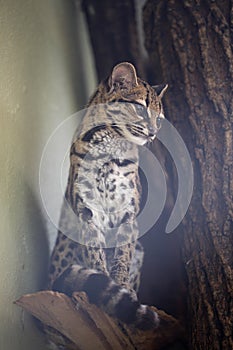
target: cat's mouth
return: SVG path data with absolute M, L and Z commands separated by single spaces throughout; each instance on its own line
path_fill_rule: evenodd
M 135 137 L 142 139 L 146 142 L 151 142 L 155 139 L 156 135 L 156 132 L 151 132 L 145 128 L 139 125 L 132 124 L 134 125 L 127 124 L 126 127 L 129 132 Z
M 145 128 L 142 127 L 137 125 L 127 125 L 128 137 L 128 139 L 135 143 L 139 145 L 145 145 L 145 144 L 153 142 L 153 141 L 156 137 L 156 132 L 151 133 L 150 131 Z

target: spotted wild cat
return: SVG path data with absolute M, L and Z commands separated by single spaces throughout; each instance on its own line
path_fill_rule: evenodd
M 135 68 L 132 64 L 124 62 L 115 66 L 109 78 L 101 82 L 94 95 L 91 99 L 73 139 L 70 152 L 70 166 L 68 182 L 60 220 L 60 229 L 51 259 L 50 276 L 50 287 L 54 290 L 60 291 L 70 295 L 75 291 L 85 291 L 90 301 L 96 304 L 109 314 L 128 324 L 134 324 L 137 328 L 145 329 L 158 326 L 158 315 L 137 300 L 136 291 L 139 285 L 140 270 L 143 257 L 143 249 L 137 241 L 138 236 L 137 215 L 139 211 L 141 187 L 138 171 L 139 162 L 138 145 L 143 145 L 154 139 L 164 117 L 161 99 L 167 88 L 166 85 L 154 87 L 137 77 Z

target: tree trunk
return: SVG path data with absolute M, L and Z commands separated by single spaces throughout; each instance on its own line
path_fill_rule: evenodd
M 152 78 L 168 83 L 170 88 L 166 98 L 166 114 L 173 124 L 177 128 L 187 145 L 193 162 L 195 182 L 192 201 L 184 223 L 184 258 L 188 279 L 188 315 L 190 323 L 190 348 L 199 350 L 216 349 L 229 350 L 233 348 L 232 330 L 233 300 L 233 234 L 233 203 L 232 199 L 233 187 L 232 127 L 233 105 L 233 68 L 232 45 L 233 11 L 232 1 L 224 0 L 220 1 L 176 0 L 148 0 L 144 9 L 144 24 L 146 44 L 154 71 Z

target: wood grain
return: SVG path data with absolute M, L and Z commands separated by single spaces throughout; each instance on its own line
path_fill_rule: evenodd
M 36 293 L 24 295 L 14 303 L 22 307 L 38 319 L 45 325 L 44 329 L 51 341 L 59 345 L 65 345 L 66 349 L 79 350 L 90 350 L 94 348 L 100 350 L 129 350 L 133 349 L 144 350 L 155 350 L 163 348 L 164 346 L 173 342 L 183 336 L 183 331 L 176 319 L 159 310 L 153 309 L 157 311 L 161 320 L 161 326 L 155 330 L 143 332 L 119 323 L 102 311 L 96 306 L 88 302 L 85 293 L 74 293 L 72 299 L 64 294 L 51 291 L 44 291 Z

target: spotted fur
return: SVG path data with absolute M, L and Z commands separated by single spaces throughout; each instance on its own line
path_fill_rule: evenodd
M 157 315 L 146 306 L 140 304 L 136 295 L 143 256 L 142 246 L 137 241 L 138 235 L 137 216 L 139 212 L 141 188 L 138 170 L 139 163 L 138 150 L 138 145 L 143 145 L 154 139 L 164 117 L 161 100 L 167 86 L 154 88 L 144 81 L 137 77 L 134 66 L 126 62 L 115 66 L 109 78 L 102 82 L 91 99 L 82 121 L 74 135 L 70 152 L 70 164 L 69 177 L 60 222 L 60 229 L 51 259 L 50 276 L 50 287 L 55 290 L 61 291 L 71 295 L 75 291 L 85 291 L 89 298 L 90 302 L 97 304 L 108 313 L 126 323 L 133 324 L 137 327 L 144 329 L 159 325 Z

